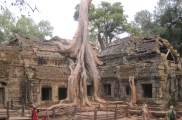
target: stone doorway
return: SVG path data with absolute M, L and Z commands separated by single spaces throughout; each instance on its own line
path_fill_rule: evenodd
M 44 100 L 52 100 L 52 88 L 50 87 L 42 87 L 41 93 L 43 93 L 41 95 L 43 96 L 41 97 L 43 101 Z
M 127 96 L 131 95 L 131 89 L 129 85 L 126 85 L 125 88 L 126 94 Z
M 4 107 L 4 104 L 5 100 L 4 102 L 5 98 L 5 89 L 4 88 L 0 88 L 0 107 Z
M 67 88 L 61 87 L 59 88 L 58 89 L 58 98 L 59 100 L 66 99 L 67 95 Z
M 87 95 L 89 96 L 93 96 L 93 85 L 87 85 Z
M 142 84 L 143 96 L 143 97 L 148 98 L 152 98 L 152 84 Z
M 103 84 L 104 90 L 104 94 L 107 96 L 111 96 L 111 84 Z

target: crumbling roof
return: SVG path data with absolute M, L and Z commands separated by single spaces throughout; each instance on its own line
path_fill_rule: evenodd
M 148 39 L 140 37 L 134 37 L 132 36 L 118 40 L 115 41 L 108 46 L 107 47 L 103 52 L 102 50 L 101 56 L 105 56 L 117 54 L 125 53 L 129 55 L 136 54 L 140 53 L 138 54 L 148 53 L 157 52 L 157 48 L 156 50 L 157 46 L 158 48 L 157 41 L 155 38 L 150 38 Z
M 60 39 L 62 38 L 55 37 L 50 40 L 34 40 L 28 37 L 20 35 L 16 35 L 16 40 L 15 40 L 9 44 L 12 46 L 18 46 L 21 51 L 21 54 L 25 57 L 29 58 L 30 57 L 32 58 L 41 57 L 53 59 L 64 59 L 65 57 L 65 55 L 61 54 L 58 46 L 53 42 L 56 41 L 63 42 L 63 44 L 67 44 L 69 43 L 65 41 L 67 40 Z
M 19 47 L 20 45 L 25 49 L 30 49 L 35 48 L 39 50 L 56 51 L 57 51 L 59 50 L 56 44 L 53 42 L 45 40 L 35 40 L 25 36 L 16 35 L 16 37 Z
M 125 54 L 133 56 L 145 54 L 149 54 L 160 53 L 160 50 L 159 50 L 161 46 L 164 46 L 171 50 L 171 52 L 177 56 L 179 56 L 179 53 L 172 47 L 168 41 L 159 37 L 144 38 L 142 37 L 131 36 L 129 37 L 128 37 L 121 39 L 115 41 L 108 45 L 104 51 L 102 51 L 100 56 L 102 57 L 116 55 L 125 53 Z
M 133 38 L 131 37 L 128 37 L 118 40 L 113 41 L 112 43 L 107 46 L 105 50 L 102 51 L 100 56 L 107 56 L 116 54 L 120 54 L 122 52 L 126 53 L 126 48 L 127 50 L 126 46 L 127 48 L 129 41 Z
M 175 64 L 175 60 L 178 56 L 179 58 L 179 53 L 172 47 L 168 41 L 159 37 L 155 37 L 147 38 L 131 36 L 130 37 L 124 38 L 113 42 L 103 51 L 102 51 L 100 56 L 101 60 L 105 63 L 105 65 L 100 67 L 100 70 L 102 78 L 109 78 L 113 77 L 122 79 L 128 79 L 130 75 L 131 76 L 135 76 L 136 79 L 149 79 L 165 77 L 166 74 L 164 70 L 164 65 L 166 69 L 170 65 L 169 64 Z M 169 55 L 170 52 L 172 58 L 170 59 L 175 59 L 170 63 L 169 62 L 167 56 Z
M 121 65 L 119 66 L 119 70 L 117 74 L 116 72 L 116 76 L 121 79 L 128 79 L 130 75 L 131 76 L 135 76 L 136 79 L 145 79 L 147 78 L 148 80 L 154 78 L 156 78 L 160 76 L 159 69 L 160 63 L 161 65 L 160 61 L 155 61 L 157 62 L 145 63 L 140 64 L 142 63 L 129 64 Z

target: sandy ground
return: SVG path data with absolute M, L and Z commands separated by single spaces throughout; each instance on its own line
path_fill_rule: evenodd
M 71 116 L 65 116 L 67 115 L 60 117 L 56 117 L 55 119 L 51 118 L 48 119 L 50 120 L 72 120 L 74 118 Z M 126 119 L 126 117 L 118 119 L 116 120 L 141 120 L 143 119 L 136 117 L 138 116 L 130 116 L 132 117 L 127 117 Z M 163 119 L 157 119 L 160 120 L 165 120 Z M 153 120 L 157 120 L 155 119 L 150 119 Z M 39 120 L 41 120 L 40 118 Z
M 54 119 L 50 118 L 49 120 L 72 120 L 73 118 L 73 116 L 69 116 L 65 115 L 61 117 L 57 117 Z M 144 120 L 141 118 L 136 117 L 138 116 L 129 116 L 131 117 L 126 117 L 118 119 L 116 120 Z M 163 118 L 159 118 L 157 119 L 150 119 L 153 120 L 167 120 Z M 177 119 L 178 120 L 182 120 L 182 115 L 181 118 Z M 41 120 L 43 119 L 38 119 Z

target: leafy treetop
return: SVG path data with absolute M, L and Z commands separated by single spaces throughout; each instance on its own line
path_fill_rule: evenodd
M 102 51 L 112 40 L 116 39 L 119 34 L 123 34 L 122 33 L 127 31 L 128 26 L 126 18 L 127 17 L 124 13 L 123 7 L 121 3 L 120 2 L 116 2 L 112 4 L 107 2 L 103 2 L 103 0 L 97 8 L 94 4 L 91 4 L 89 10 L 89 27 L 90 33 L 93 38 L 94 35 L 96 39 L 97 38 L 100 44 Z M 78 20 L 79 10 L 79 6 L 78 4 L 75 8 L 76 10 L 74 15 L 74 19 L 77 20 Z
M 41 20 L 37 25 L 34 21 L 34 20 L 28 17 L 22 16 L 16 20 L 16 16 L 15 18 L 12 13 L 7 9 L 3 11 L 1 15 L 0 13 L 0 41 L 1 39 L 0 43 L 5 43 L 9 41 L 14 33 L 22 34 L 30 37 L 34 39 L 46 39 L 46 37 L 52 37 L 52 35 L 53 27 L 51 26 L 49 21 Z

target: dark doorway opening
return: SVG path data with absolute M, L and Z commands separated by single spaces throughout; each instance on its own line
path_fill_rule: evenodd
M 104 90 L 105 95 L 111 95 L 111 84 L 103 84 Z
M 142 84 L 143 93 L 143 97 L 152 98 L 152 84 Z
M 42 100 L 52 100 L 52 88 L 50 87 L 42 87 L 42 91 L 41 89 L 42 95 Z
M 93 96 L 93 85 L 87 85 L 87 95 L 89 96 Z
M 167 60 L 174 61 L 175 59 L 175 57 L 171 52 L 166 46 L 161 46 L 160 48 L 160 52 L 163 53 L 165 53 L 167 57 Z
M 131 90 L 129 85 L 126 85 L 125 91 L 126 89 L 126 95 L 130 95 L 131 94 Z
M 0 88 L 0 107 L 4 107 L 4 104 L 5 92 L 4 88 Z
M 167 56 L 167 60 L 174 61 L 175 60 L 171 52 L 169 52 L 169 54 Z
M 67 88 L 66 88 L 60 87 L 62 88 L 58 88 L 58 98 L 59 100 L 66 99 L 67 95 Z

